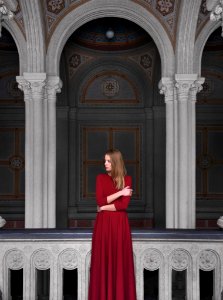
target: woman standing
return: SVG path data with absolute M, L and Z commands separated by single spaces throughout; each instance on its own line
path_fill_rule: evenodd
M 92 241 L 92 250 L 90 274 L 89 296 L 88 297 L 89 300 L 136 300 L 136 295 L 134 269 L 131 234 L 126 210 L 128 206 L 132 192 L 132 180 L 130 176 L 126 175 L 126 171 L 121 152 L 117 149 L 106 151 L 104 159 L 104 165 L 107 174 L 98 174 L 96 181 L 96 197 L 98 208 L 98 212 L 94 229 Z

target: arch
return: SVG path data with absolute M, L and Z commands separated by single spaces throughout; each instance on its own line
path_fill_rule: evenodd
M 182 1 L 180 13 L 179 24 L 177 35 L 176 56 L 176 73 L 183 74 L 189 74 L 193 73 L 194 48 L 194 44 L 196 31 L 196 26 L 200 7 L 201 3 L 201 0 L 196 1 L 192 0 L 188 0 L 186 1 Z
M 84 24 L 94 19 L 105 17 L 116 17 L 123 18 L 136 23 L 151 35 L 159 51 L 161 59 L 162 76 L 166 77 L 173 76 L 174 72 L 174 51 L 170 40 L 166 32 L 158 20 L 148 11 L 134 2 L 114 0 L 112 3 L 105 0 L 98 1 L 90 1 L 70 12 L 59 24 L 52 36 L 48 46 L 47 55 L 47 72 L 51 75 L 55 75 L 59 76 L 59 63 L 61 54 L 65 44 L 70 35 L 78 28 Z
M 124 63 L 118 59 L 110 59 L 110 62 L 108 63 L 107 59 L 102 59 L 90 62 L 80 69 L 77 74 L 73 76 L 72 81 L 74 85 L 78 87 L 75 91 L 74 96 L 75 94 L 73 101 L 77 101 L 79 96 L 87 82 L 89 83 L 94 77 L 96 75 L 104 73 L 104 67 L 107 66 L 106 70 L 112 70 L 111 66 L 115 66 L 119 68 L 124 73 L 129 71 L 130 75 L 132 73 L 128 80 L 131 78 L 131 82 L 135 81 L 140 88 L 140 96 L 139 94 L 140 103 L 137 104 L 138 107 L 144 106 L 146 104 L 141 100 L 146 98 L 145 96 L 146 92 L 149 93 L 149 88 L 153 88 L 151 83 L 146 76 L 136 64 L 133 60 L 130 66 L 130 62 L 126 61 Z M 147 106 L 152 106 L 152 102 L 150 98 L 148 101 Z M 72 103 L 72 105 L 77 105 L 78 107 L 77 103 Z M 134 89 L 136 88 L 134 85 Z
M 24 0 L 19 2 L 22 9 L 24 20 L 26 35 L 27 59 L 26 72 L 35 72 L 40 73 L 45 72 L 45 53 L 46 55 L 45 47 L 44 24 L 43 17 L 43 13 L 41 7 L 41 1 L 37 0 Z
M 195 41 L 194 58 L 194 64 L 193 69 L 195 74 L 196 72 L 200 77 L 201 73 L 201 63 L 203 52 L 204 47 L 209 37 L 217 28 L 221 26 L 221 22 L 219 21 L 217 22 L 208 22 L 204 27 L 197 38 L 196 43 Z
M 27 63 L 27 55 L 26 42 L 24 37 L 22 33 L 16 23 L 8 20 L 5 20 L 3 23 L 3 27 L 10 32 L 16 44 L 18 51 L 19 55 L 19 59 L 20 75 L 21 75 L 26 71 Z

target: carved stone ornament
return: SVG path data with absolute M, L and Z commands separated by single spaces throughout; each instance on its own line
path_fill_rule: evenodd
M 185 250 L 179 249 L 175 250 L 174 250 L 172 254 L 171 261 L 172 268 L 177 271 L 182 271 L 186 269 L 187 269 L 189 262 L 189 257 L 188 253 Z
M 147 269 L 152 271 L 156 270 L 160 267 L 162 260 L 162 256 L 160 252 L 158 250 L 154 249 L 147 249 L 144 254 L 143 259 L 143 266 Z
M 14 249 L 9 251 L 6 257 L 6 264 L 9 269 L 13 270 L 17 270 L 23 268 L 24 262 L 24 255 L 22 251 L 17 249 Z
M 51 264 L 51 259 L 49 251 L 45 249 L 42 249 L 35 252 L 33 260 L 34 264 L 35 267 L 40 270 L 45 270 L 50 268 Z
M 2 226 L 3 228 L 6 223 L 6 220 L 0 216 L 0 229 Z
M 8 9 L 5 4 L 3 0 L 0 0 L 0 36 L 1 38 L 2 23 L 4 19 L 12 19 L 14 15 L 13 12 Z
M 77 252 L 73 249 L 67 249 L 60 254 L 60 259 L 61 265 L 64 269 L 71 270 L 77 268 L 78 264 L 78 257 Z
M 102 91 L 105 96 L 109 97 L 113 97 L 117 95 L 119 91 L 119 84 L 117 80 L 112 78 L 106 80 L 104 80 L 102 84 Z
M 205 271 L 209 271 L 215 269 L 215 268 L 217 264 L 217 257 L 215 252 L 211 250 L 205 250 L 201 252 L 199 256 L 199 266 L 201 270 Z
M 221 35 L 223 38 L 223 0 L 208 0 L 207 3 L 207 9 L 211 11 L 210 18 L 211 21 L 221 21 L 222 31 Z
M 174 99 L 174 84 L 172 79 L 168 78 L 162 78 L 159 83 L 159 90 L 160 94 L 166 95 L 165 96 L 165 102 L 173 101 Z

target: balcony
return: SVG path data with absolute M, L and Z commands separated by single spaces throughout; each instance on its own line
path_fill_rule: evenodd
M 58 230 L 54 229 L 2 230 L 0 232 L 0 288 L 3 300 L 13 299 L 11 300 L 22 299 L 28 300 L 37 299 L 50 299 L 54 300 L 69 299 L 87 300 L 91 249 L 91 241 L 92 231 L 88 229 Z M 132 232 L 137 293 L 137 300 L 150 300 L 154 299 L 165 300 L 179 300 L 183 299 L 192 300 L 222 300 L 223 270 L 223 232 L 219 230 L 133 230 Z

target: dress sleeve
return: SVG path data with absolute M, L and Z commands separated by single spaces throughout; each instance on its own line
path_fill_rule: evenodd
M 127 209 L 130 201 L 130 196 L 123 196 L 121 197 L 115 201 L 114 202 L 115 207 L 117 211 L 122 211 Z M 129 175 L 126 179 L 125 186 L 130 186 L 128 187 L 132 188 L 132 179 Z
M 101 175 L 98 175 L 96 179 L 96 201 L 98 206 L 100 207 L 108 204 L 107 201 L 107 196 L 105 197 L 103 193 L 103 179 Z

